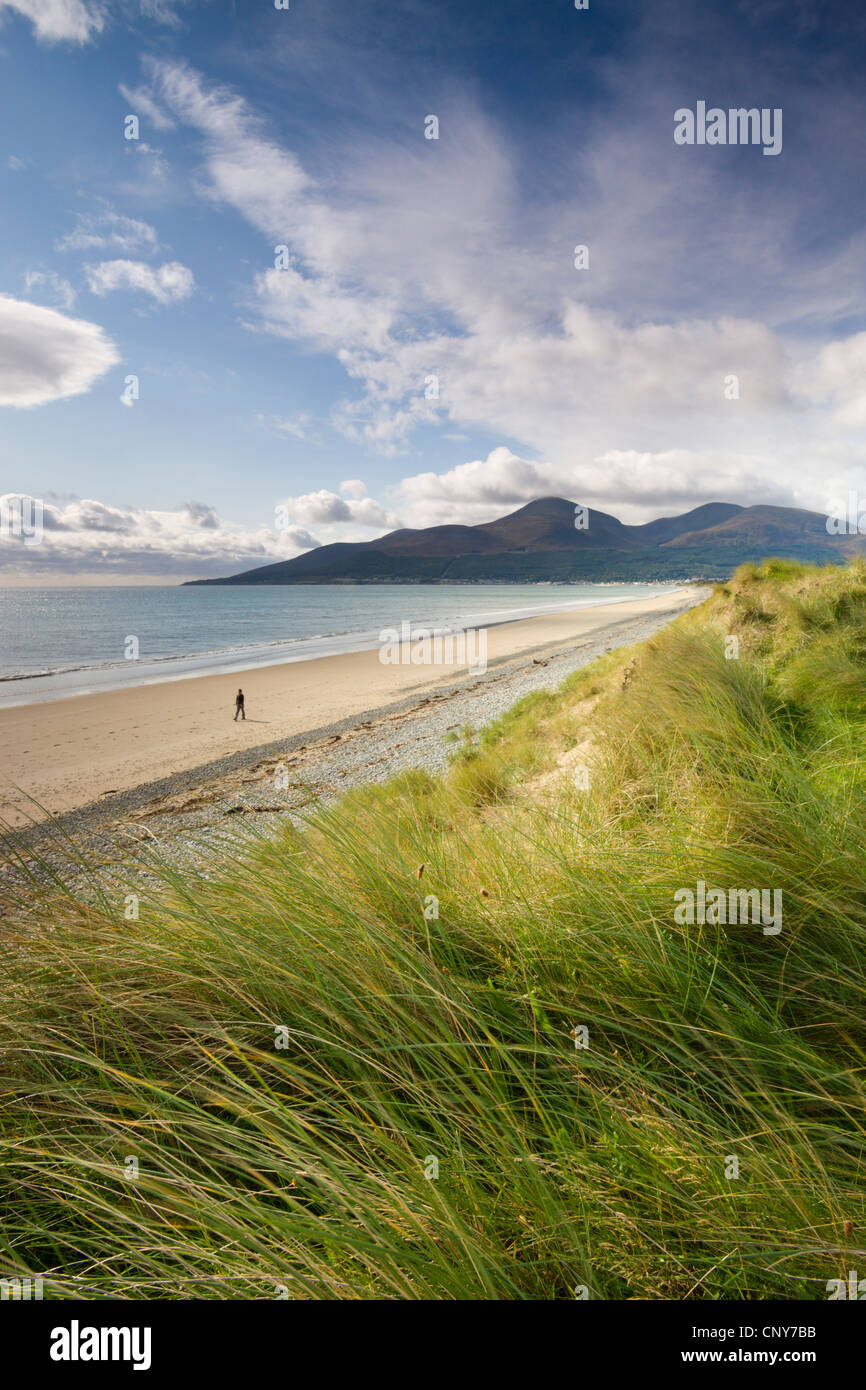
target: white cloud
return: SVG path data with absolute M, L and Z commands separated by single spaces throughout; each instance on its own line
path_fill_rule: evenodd
M 641 409 L 652 417 L 723 411 L 722 381 L 731 371 L 751 376 L 740 413 L 786 405 L 779 343 L 763 324 L 733 317 L 627 324 L 611 311 L 582 302 L 585 283 L 570 265 L 570 242 L 536 246 L 531 256 L 518 227 L 520 192 L 514 161 L 506 142 L 474 110 L 460 110 L 461 141 L 437 151 L 435 165 L 420 138 L 411 145 L 380 142 L 347 152 L 345 165 L 326 188 L 310 179 L 295 155 L 269 140 L 247 102 L 224 87 L 209 87 L 188 67 L 159 61 L 149 65 L 154 93 L 180 118 L 204 136 L 208 195 L 231 205 L 276 244 L 290 247 L 290 265 L 264 269 L 254 278 L 260 323 L 267 331 L 332 353 L 362 388 L 361 398 L 340 404 L 333 421 L 349 438 L 388 453 L 401 449 L 417 425 L 449 421 L 488 428 L 537 443 L 545 452 L 572 433 L 580 417 Z M 572 208 L 540 210 L 564 229 L 576 221 Z M 432 373 L 440 378 L 440 396 L 427 398 L 424 386 Z M 601 434 L 589 447 L 625 443 Z
M 87 266 L 86 272 L 91 293 L 101 296 L 119 290 L 139 291 L 148 294 L 161 304 L 166 305 L 188 298 L 193 292 L 195 285 L 193 274 L 188 268 L 177 262 L 171 262 L 155 268 L 144 263 L 125 260 L 115 260 Z
M 181 23 L 180 18 L 175 9 L 175 3 L 184 4 L 187 0 L 140 0 L 142 14 L 147 18 L 172 28 L 179 28 Z
M 166 130 L 175 128 L 175 122 L 162 106 L 158 104 L 145 87 L 131 88 L 123 84 L 119 84 L 118 89 L 120 93 L 130 105 L 131 110 L 130 114 L 144 116 L 157 130 Z
M 395 307 L 385 301 L 341 288 L 336 277 L 306 277 L 291 266 L 284 270 L 270 269 L 255 278 L 262 319 L 268 330 L 283 336 L 306 342 L 339 356 L 344 351 L 368 350 L 378 354 L 387 348 L 395 316 Z
M 59 251 L 76 251 L 98 249 L 110 249 L 127 253 L 140 252 L 153 255 L 159 248 L 158 236 L 155 229 L 147 222 L 126 217 L 109 208 L 106 212 L 94 215 L 78 214 L 76 227 L 56 244 Z
M 353 496 L 343 497 L 325 489 L 285 499 L 282 504 L 292 521 L 303 526 L 318 525 L 332 526 L 350 523 L 354 526 L 380 532 L 399 528 L 402 524 L 399 517 L 386 511 L 378 502 L 371 498 Z
M 114 0 L 111 7 L 107 0 L 0 0 L 0 16 L 4 11 L 19 14 L 32 22 L 37 39 L 50 43 L 62 41 L 84 44 L 103 32 L 108 23 L 110 7 L 120 19 L 128 19 L 129 6 L 126 0 Z M 181 23 L 176 6 L 186 4 L 189 0 L 138 0 L 139 11 L 144 18 L 172 28 L 179 28 Z
M 14 536 L 0 536 L 0 571 L 19 574 L 29 572 L 44 574 L 157 575 L 180 577 L 205 577 L 222 575 L 289 557 L 318 546 L 319 540 L 302 526 L 294 526 L 281 531 L 271 527 L 245 527 L 224 521 L 210 505 L 192 501 L 172 511 L 111 506 L 92 499 L 60 500 L 48 497 L 42 500 L 44 530 L 40 544 L 28 544 Z
M 0 0 L 0 12 L 9 11 L 22 15 L 32 22 L 37 38 L 47 42 L 68 41 L 83 44 L 102 31 L 106 21 L 106 7 L 97 0 Z
M 154 95 L 180 119 L 198 129 L 205 138 L 208 150 L 208 170 L 211 181 L 210 196 L 235 206 L 266 234 L 282 242 L 292 223 L 286 223 L 286 212 L 302 192 L 312 189 L 313 182 L 294 155 L 285 151 L 262 134 L 261 124 L 244 101 L 226 88 L 217 87 L 206 90 L 198 75 L 184 65 L 150 60 L 146 65 L 153 82 Z
M 828 344 L 819 352 L 814 362 L 806 364 L 800 369 L 804 392 L 813 400 L 827 402 L 833 407 L 835 419 L 841 425 L 855 429 L 866 426 L 866 332 L 861 332 L 846 339 Z
M 70 309 L 76 300 L 76 293 L 69 281 L 52 271 L 43 271 L 33 270 L 26 273 L 24 279 L 24 288 L 31 296 L 34 292 L 49 299 L 55 308 Z
M 204 165 L 200 194 L 235 209 L 263 235 L 262 268 L 254 276 L 247 326 L 332 355 L 344 369 L 351 392 L 332 409 L 332 422 L 347 438 L 382 455 L 405 452 L 418 427 L 442 427 L 453 438 L 470 429 L 509 446 L 493 465 L 477 460 L 444 477 L 477 513 L 496 506 L 499 487 L 515 501 L 528 500 L 527 488 L 578 493 L 611 510 L 693 503 L 715 496 L 812 504 L 823 491 L 828 466 L 840 478 L 854 465 L 844 440 L 826 426 L 861 427 L 866 409 L 858 384 L 860 349 L 798 342 L 793 324 L 813 324 L 831 294 L 819 268 L 804 266 L 801 280 L 789 270 L 802 262 L 787 230 L 785 246 L 766 236 L 767 206 L 748 184 L 726 183 L 716 164 L 684 175 L 641 124 L 640 104 L 575 140 L 552 132 L 550 168 L 535 172 L 529 200 L 517 141 L 470 106 L 452 100 L 448 121 L 461 137 L 431 146 L 419 134 L 401 140 L 364 134 L 318 163 L 319 179 L 311 178 L 296 155 L 274 141 L 247 102 L 227 87 L 209 85 L 188 66 L 158 60 L 148 65 L 153 98 L 201 135 Z M 409 478 L 394 503 L 423 521 L 459 515 L 432 483 Z M 856 237 L 834 248 L 835 264 L 856 266 Z M 572 247 L 584 241 L 591 246 L 591 271 L 575 270 Z M 290 249 L 285 270 L 272 264 L 277 245 Z M 655 112 L 662 98 L 649 85 L 645 93 Z M 715 208 L 712 224 L 695 208 Z M 432 374 L 439 394 L 424 391 Z M 735 376 L 737 395 L 725 393 Z
M 487 455 L 440 473 L 426 472 L 406 477 L 392 490 L 395 503 L 410 525 L 420 527 L 449 523 L 476 524 L 501 517 L 542 496 L 558 496 L 610 511 L 626 523 L 639 523 L 669 512 L 682 512 L 702 502 L 735 500 L 745 505 L 761 502 L 790 503 L 790 490 L 767 480 L 756 459 L 728 459 L 719 451 L 703 454 L 686 450 L 671 450 L 658 453 L 610 450 L 585 464 L 565 467 L 523 458 L 501 445 Z M 823 509 L 814 492 L 810 504 Z
M 311 412 L 303 411 L 293 418 L 271 414 L 258 413 L 255 418 L 258 424 L 278 434 L 288 435 L 299 440 L 306 439 L 312 420 Z
M 506 447 L 497 447 L 485 458 L 464 463 L 442 473 L 426 472 L 407 477 L 397 486 L 396 493 L 415 524 L 437 524 L 461 519 L 465 522 L 491 519 L 540 496 L 561 494 L 568 496 L 574 480 L 556 473 L 550 466 L 518 457 Z
M 120 360 L 119 352 L 100 326 L 87 321 L 68 317 L 55 310 L 0 295 L 0 405 L 25 408 L 69 398 L 87 392 L 99 378 Z
M 367 493 L 367 488 L 361 479 L 344 480 L 340 485 L 340 492 L 347 496 L 356 499 L 362 499 Z
M 118 192 L 137 199 L 148 199 L 152 201 L 158 201 L 165 198 L 170 189 L 169 174 L 169 165 L 162 150 L 153 146 L 146 141 L 140 139 L 126 142 L 124 150 L 125 157 L 134 161 L 136 167 L 131 170 L 132 177 L 117 184 Z

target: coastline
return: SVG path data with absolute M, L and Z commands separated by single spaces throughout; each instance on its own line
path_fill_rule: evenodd
M 351 741 L 379 725 L 413 718 L 413 709 L 445 707 L 451 701 L 498 688 L 501 696 L 520 663 L 541 675 L 541 663 L 558 651 L 583 666 L 608 645 L 625 645 L 647 634 L 630 633 L 647 620 L 654 629 L 701 601 L 709 590 L 689 587 L 651 599 L 592 605 L 488 627 L 488 670 L 483 676 L 452 666 L 381 665 L 377 652 L 364 651 L 255 668 L 246 682 L 248 719 L 235 723 L 232 716 L 237 673 L 203 676 L 0 710 L 0 737 L 5 751 L 0 816 L 9 825 L 20 828 L 40 819 L 43 813 L 83 820 L 94 825 L 118 820 L 168 796 L 188 797 L 197 784 L 231 777 L 304 746 Z M 510 704 L 527 691 L 519 689 Z
M 257 641 L 177 652 L 142 655 L 133 660 L 107 660 L 84 664 L 72 664 L 39 671 L 20 670 L 0 675 L 0 710 L 21 706 L 213 676 L 239 674 L 261 669 L 380 649 L 382 631 L 406 622 L 402 606 L 399 615 L 382 613 L 376 625 L 276 638 L 262 637 Z M 474 612 L 420 615 L 411 621 L 412 630 L 461 633 L 587 608 L 610 606 L 642 599 L 641 593 L 563 597 L 570 586 L 548 586 L 559 594 L 548 603 L 519 604 Z M 654 591 L 649 597 L 668 596 L 683 585 L 637 584 L 625 586 L 632 591 L 645 587 Z M 473 604 L 464 591 L 461 606 L 471 610 Z M 624 586 L 601 583 L 590 587 L 597 590 Z M 135 631 L 135 622 L 130 616 L 130 631 Z

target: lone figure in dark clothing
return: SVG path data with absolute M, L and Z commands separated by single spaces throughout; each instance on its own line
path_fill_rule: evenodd
M 236 705 L 234 719 L 237 720 L 239 715 L 245 720 L 244 695 L 242 689 L 239 688 L 236 696 L 235 707 Z

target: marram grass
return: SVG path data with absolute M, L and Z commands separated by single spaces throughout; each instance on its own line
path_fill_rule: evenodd
M 307 828 L 240 845 L 200 872 L 156 866 L 134 922 L 124 919 L 125 886 L 94 871 L 88 891 L 31 886 L 27 926 L 7 931 L 0 969 L 0 1276 L 43 1276 L 46 1296 L 95 1298 L 602 1299 L 825 1298 L 827 1282 L 866 1262 L 863 1166 L 866 914 L 866 572 L 773 563 L 749 568 L 646 645 L 609 656 L 464 742 L 446 779 L 415 773 L 346 796 L 336 809 L 314 813 Z M 673 893 L 697 883 L 782 889 L 785 924 L 775 937 L 755 926 L 677 925 Z

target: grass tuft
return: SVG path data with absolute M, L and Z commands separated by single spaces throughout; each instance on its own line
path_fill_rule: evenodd
M 153 864 L 146 886 L 103 882 L 94 866 L 86 891 L 38 874 L 28 882 L 28 926 L 8 931 L 0 969 L 2 1275 L 42 1275 L 48 1297 L 518 1299 L 572 1298 L 578 1285 L 597 1298 L 825 1298 L 827 1281 L 863 1259 L 866 1037 L 866 569 L 822 569 L 775 560 L 742 569 L 706 603 L 639 648 L 613 653 L 570 678 L 558 693 L 535 694 L 459 747 L 444 779 L 416 772 L 348 794 L 335 809 L 315 811 L 306 828 L 240 845 L 200 871 Z M 783 929 L 676 923 L 674 892 L 697 884 L 783 891 Z M 125 919 L 124 899 L 141 891 L 138 920 Z M 739 637 L 739 658 L 725 657 L 729 636 Z

